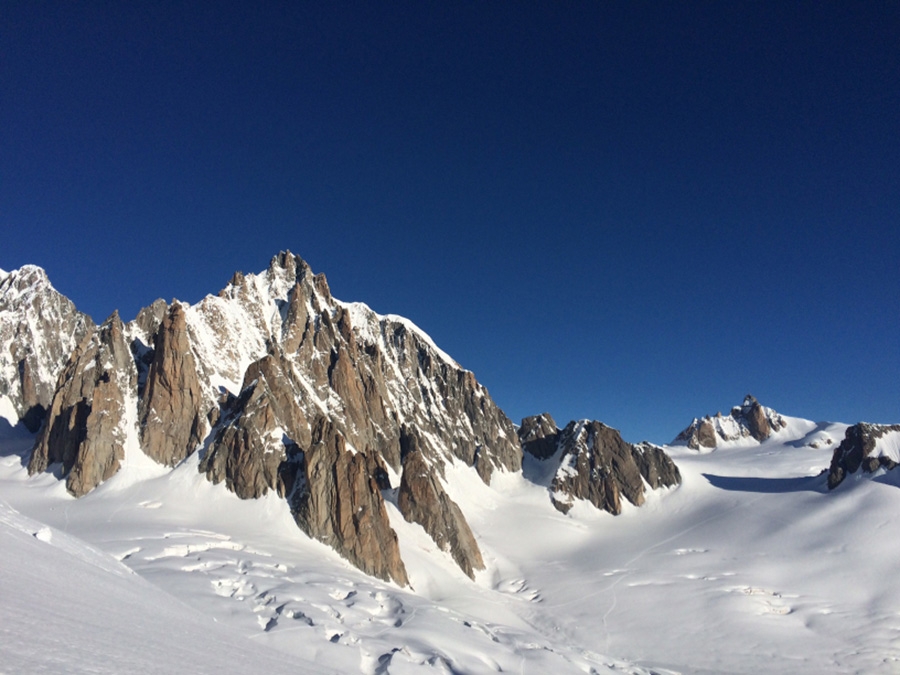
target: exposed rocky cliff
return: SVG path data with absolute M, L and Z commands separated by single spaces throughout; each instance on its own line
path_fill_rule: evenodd
M 18 419 L 32 432 L 37 431 L 55 394 L 57 378 L 76 346 L 93 330 L 94 324 L 88 316 L 78 311 L 70 300 L 56 291 L 50 283 L 43 269 L 32 265 L 27 265 L 0 277 L 0 399 L 7 398 Z
M 404 429 L 401 439 L 403 471 L 398 496 L 398 506 L 406 521 L 420 524 L 442 550 L 449 552 L 460 567 L 468 576 L 474 578 L 474 572 L 485 568 L 482 555 L 472 532 L 460 508 L 447 494 L 441 483 L 439 474 L 422 453 L 416 431 Z
M 59 377 L 48 415 L 39 435 L 28 466 L 29 474 L 44 471 L 52 464 L 61 463 L 68 491 L 78 498 L 114 475 L 124 457 L 124 447 L 127 435 L 128 401 L 133 400 L 137 381 L 137 373 L 124 333 L 124 326 L 115 312 L 103 325 L 84 338 L 72 354 Z
M 543 414 L 524 418 L 521 422 L 518 432 L 523 451 L 541 460 L 547 459 L 556 454 L 559 430 L 552 416 L 548 412 Z
M 173 466 L 195 451 L 201 444 L 206 432 L 205 407 L 195 359 L 187 332 L 185 313 L 180 303 L 174 303 L 161 323 L 155 337 L 154 352 L 140 402 L 141 447 L 148 456 L 160 463 Z
M 731 442 L 747 438 L 762 442 L 786 425 L 785 419 L 775 411 L 760 404 L 754 396 L 747 394 L 741 406 L 733 407 L 729 416 L 724 416 L 720 413 L 713 417 L 707 416 L 701 419 L 696 419 L 676 437 L 675 443 L 684 444 L 695 450 L 716 448 L 721 442 Z
M 672 487 L 681 483 L 681 477 L 678 468 L 662 448 L 646 443 L 636 445 L 625 442 L 618 431 L 596 421 L 572 421 L 560 432 L 549 415 L 543 415 L 524 419 L 519 429 L 524 449 L 543 462 L 552 462 L 555 468 L 549 487 L 554 506 L 563 513 L 569 512 L 577 499 L 588 501 L 596 507 L 616 515 L 622 511 L 622 497 L 638 507 L 644 503 L 646 488 Z
M 216 415 L 221 417 L 209 449 L 200 463 L 200 468 L 214 484 L 225 480 L 228 488 L 244 499 L 258 498 L 274 488 L 282 497 L 293 488 L 293 472 L 289 466 L 300 447 L 309 448 L 312 441 L 311 426 L 297 402 L 302 395 L 302 388 L 284 354 L 277 345 L 272 345 L 271 353 L 252 363 L 247 369 L 240 395 L 236 397 L 226 394 Z
M 880 468 L 887 470 L 894 469 L 900 461 L 900 425 L 883 425 L 860 422 L 847 428 L 844 439 L 834 451 L 828 477 L 828 487 L 833 490 L 848 476 L 861 469 L 867 473 L 873 473 Z

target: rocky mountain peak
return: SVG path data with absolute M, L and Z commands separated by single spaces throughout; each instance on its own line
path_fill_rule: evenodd
M 558 426 L 549 413 L 544 413 L 539 415 L 523 418 L 518 430 L 518 434 L 523 451 L 541 460 L 549 458 L 556 452 L 559 433 Z
M 94 324 L 89 316 L 77 311 L 73 303 L 55 290 L 43 269 L 34 265 L 26 265 L 21 268 L 8 273 L 0 281 L 0 399 L 7 397 L 18 418 L 32 432 L 37 431 L 53 398 L 57 377 L 77 344 L 93 330 Z
M 618 515 L 622 509 L 622 498 L 639 507 L 645 501 L 645 485 L 652 489 L 677 486 L 681 481 L 680 472 L 663 449 L 648 443 L 636 445 L 624 441 L 618 431 L 598 421 L 585 420 L 571 421 L 561 432 L 548 414 L 523 419 L 518 431 L 524 449 L 540 461 L 551 465 L 552 473 L 548 487 L 553 505 L 561 512 L 567 513 L 579 499 L 589 502 L 599 509 Z
M 740 405 L 732 408 L 729 416 L 717 415 L 713 417 L 708 415 L 701 419 L 695 418 L 689 426 L 679 433 L 673 443 L 684 444 L 693 449 L 713 449 L 723 442 L 731 442 L 747 438 L 762 442 L 787 425 L 785 418 L 772 409 L 762 406 L 753 395 L 748 394 Z

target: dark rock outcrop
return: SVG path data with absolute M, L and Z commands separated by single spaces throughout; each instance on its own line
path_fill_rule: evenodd
M 214 484 L 225 480 L 228 488 L 244 499 L 252 499 L 265 495 L 269 489 L 275 489 L 282 497 L 292 487 L 284 484 L 284 464 L 298 447 L 309 447 L 311 440 L 311 428 L 297 402 L 301 395 L 299 386 L 293 378 L 290 366 L 280 349 L 273 344 L 272 353 L 251 364 L 245 375 L 243 388 L 239 397 L 225 400 L 221 421 L 209 450 L 200 463 L 200 468 Z
M 400 555 L 397 535 L 391 527 L 380 489 L 378 476 L 384 469 L 377 457 L 369 452 L 350 451 L 343 436 L 329 420 L 323 417 L 316 422 L 310 447 L 304 452 L 290 499 L 297 523 L 310 536 L 332 547 L 353 564 L 368 574 L 403 585 L 409 584 L 406 570 Z
M 638 466 L 641 475 L 651 489 L 667 488 L 676 486 L 681 484 L 681 474 L 671 457 L 660 447 L 645 441 L 632 447 L 632 455 Z
M 625 496 L 631 503 L 640 506 L 644 501 L 644 490 L 639 467 L 635 461 L 632 452 L 633 447 L 622 439 L 617 431 L 599 422 L 571 422 L 560 434 L 561 464 L 551 486 L 553 502 L 558 510 L 566 512 L 572 507 L 574 498 L 587 500 L 600 509 L 616 514 L 621 512 L 621 496 Z
M 897 462 L 887 455 L 879 452 L 879 441 L 890 434 L 900 433 L 900 425 L 883 425 L 860 422 L 847 428 L 844 439 L 834 451 L 828 475 L 828 487 L 833 490 L 849 475 L 854 473 L 861 468 L 867 473 L 872 473 L 881 467 L 890 470 L 897 466 Z
M 720 442 L 734 441 L 743 438 L 752 438 L 761 443 L 786 425 L 785 418 L 773 410 L 762 406 L 754 396 L 747 394 L 741 406 L 733 407 L 728 417 L 717 413 L 715 417 L 707 416 L 701 419 L 695 418 L 690 425 L 677 436 L 674 442 L 678 444 L 684 444 L 695 450 L 716 448 Z
M 621 512 L 623 497 L 637 507 L 645 502 L 645 483 L 652 489 L 680 485 L 681 477 L 678 468 L 662 448 L 646 442 L 636 445 L 625 442 L 617 430 L 596 421 L 572 421 L 560 432 L 548 414 L 523 419 L 518 431 L 525 450 L 544 462 L 554 462 L 557 466 L 549 485 L 552 503 L 564 514 L 570 510 L 576 499 L 586 500 L 598 508 L 616 515 Z
M 414 431 L 405 430 L 401 441 L 403 448 L 403 470 L 398 496 L 398 508 L 407 521 L 420 524 L 442 551 L 448 551 L 459 566 L 469 577 L 474 578 L 474 572 L 485 568 L 482 555 L 472 532 L 460 508 L 447 494 L 440 482 L 439 473 L 430 466 L 419 449 L 419 443 Z
M 205 421 L 204 398 L 198 377 L 195 359 L 188 336 L 184 310 L 180 303 L 174 303 L 160 325 L 155 341 L 153 361 L 150 365 L 140 404 L 141 446 L 145 453 L 159 463 L 174 466 L 196 450 L 205 436 Z
M 561 431 L 553 432 L 554 425 L 548 415 L 523 419 L 520 434 L 531 443 L 541 438 L 536 457 L 545 461 L 555 462 L 557 466 L 549 485 L 551 501 L 558 510 L 567 513 L 578 499 L 586 500 L 598 508 L 616 515 L 622 512 L 622 497 L 637 506 L 644 503 L 645 483 L 653 489 L 681 484 L 681 476 L 675 464 L 662 448 L 647 442 L 636 445 L 624 441 L 618 431 L 600 422 L 584 420 L 570 423 Z M 549 455 L 543 439 L 556 438 L 556 446 L 553 453 Z
M 547 459 L 556 453 L 559 436 L 559 430 L 555 422 L 548 412 L 544 414 L 523 418 L 519 427 L 518 434 L 523 451 L 541 460 Z
M 116 473 L 123 458 L 126 438 L 126 402 L 136 386 L 136 372 L 124 334 L 124 326 L 115 312 L 93 335 L 85 338 L 72 355 L 59 379 L 46 423 L 37 439 L 28 467 L 29 474 L 44 471 L 52 464 L 61 463 L 68 491 L 76 497 L 82 496 Z

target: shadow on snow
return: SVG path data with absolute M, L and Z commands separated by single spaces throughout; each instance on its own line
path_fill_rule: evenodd
M 814 476 L 810 476 L 787 478 L 774 478 L 735 476 L 722 476 L 706 473 L 702 474 L 712 486 L 723 490 L 753 493 L 768 494 L 803 492 L 815 492 L 824 494 L 828 492 L 826 481 L 827 477 L 827 471 Z

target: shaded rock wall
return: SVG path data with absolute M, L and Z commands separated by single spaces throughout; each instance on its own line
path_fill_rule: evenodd
M 398 494 L 398 507 L 406 520 L 421 525 L 441 550 L 448 551 L 459 566 L 469 577 L 474 578 L 474 571 L 484 569 L 484 562 L 475 538 L 460 508 L 447 494 L 440 482 L 439 474 L 428 463 L 419 448 L 419 443 L 414 431 L 404 431 L 403 471 Z
M 622 511 L 622 497 L 638 507 L 645 502 L 645 484 L 654 489 L 679 485 L 681 477 L 676 465 L 662 448 L 646 442 L 636 445 L 625 442 L 617 430 L 596 421 L 572 421 L 561 431 L 556 430 L 552 419 L 547 414 L 523 419 L 519 432 L 525 449 L 542 461 L 555 462 L 558 466 L 549 485 L 552 503 L 563 513 L 569 512 L 577 499 L 588 501 L 596 507 L 616 515 Z M 556 441 L 552 454 L 548 445 L 552 440 Z
M 900 434 L 900 425 L 881 425 L 860 422 L 847 428 L 844 439 L 834 451 L 828 475 L 828 487 L 833 490 L 848 476 L 861 469 L 867 473 L 873 473 L 880 468 L 891 470 L 897 466 L 897 462 L 889 455 L 879 451 L 879 441 L 891 434 Z
M 47 470 L 51 464 L 61 463 L 68 491 L 76 497 L 83 495 L 116 473 L 124 456 L 124 445 L 128 431 L 125 427 L 127 401 L 132 400 L 137 376 L 129 347 L 124 336 L 124 326 L 115 312 L 93 335 L 86 337 L 72 355 L 59 379 L 46 422 L 39 435 L 28 465 L 29 474 Z
M 541 460 L 548 459 L 556 453 L 559 436 L 559 430 L 553 418 L 547 412 L 543 414 L 522 419 L 518 432 L 523 451 Z

